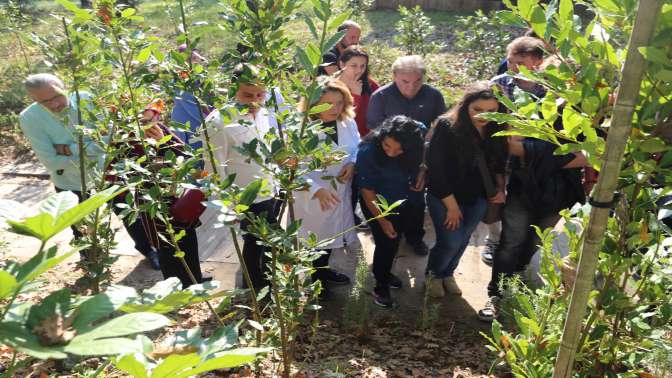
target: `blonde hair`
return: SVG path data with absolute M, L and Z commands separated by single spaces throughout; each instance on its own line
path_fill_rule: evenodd
M 337 118 L 338 121 L 342 121 L 348 118 L 354 119 L 355 115 L 354 106 L 354 101 L 349 89 L 345 83 L 335 78 L 323 77 L 319 80 L 325 80 L 322 85 L 321 97 L 328 92 L 337 92 L 342 95 L 344 103 L 343 109 Z M 306 99 L 302 98 L 298 106 L 300 111 L 305 112 L 315 104 L 308 105 Z

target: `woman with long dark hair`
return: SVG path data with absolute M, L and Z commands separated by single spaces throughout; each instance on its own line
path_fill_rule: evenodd
M 424 126 L 410 118 L 402 115 L 398 115 L 386 119 L 379 128 L 367 135 L 360 145 L 356 163 L 357 181 L 361 196 L 360 205 L 365 216 L 368 220 L 382 214 L 375 203 L 377 195 L 383 196 L 389 204 L 399 200 L 407 200 L 415 183 L 422 160 Z M 399 288 L 398 279 L 391 274 L 392 265 L 399 247 L 400 237 L 403 230 L 408 229 L 408 220 L 413 218 L 408 216 L 408 201 L 404 201 L 392 214 L 369 223 L 375 243 L 373 262 L 373 273 L 377 282 L 373 292 L 375 304 L 385 307 L 393 307 L 394 303 L 390 294 L 390 287 Z
M 359 45 L 352 45 L 345 49 L 339 58 L 339 67 L 341 71 L 338 77 L 348 88 L 353 98 L 353 102 L 355 110 L 355 120 L 361 137 L 366 136 L 370 131 L 366 125 L 368 106 L 371 96 L 379 87 L 378 83 L 369 76 L 369 71 L 368 67 L 369 61 L 369 54 Z
M 429 211 L 436 233 L 436 242 L 429 255 L 427 272 L 431 279 L 429 286 L 429 294 L 433 297 L 442 297 L 447 293 L 461 296 L 461 291 L 454 279 L 454 272 L 468 244 L 471 235 L 486 212 L 488 203 L 501 204 L 505 201 L 504 186 L 504 170 L 506 159 L 506 139 L 492 136 L 503 128 L 497 124 L 479 117 L 480 113 L 499 111 L 500 105 L 490 85 L 486 82 L 479 82 L 468 88 L 459 103 L 447 113 L 438 119 L 431 142 L 427 159 L 428 165 L 428 193 L 427 200 Z M 487 179 L 496 189 L 496 194 L 488 197 L 487 190 L 488 184 Z
M 365 137 L 370 131 L 367 126 L 367 118 L 368 106 L 371 96 L 379 87 L 378 83 L 369 76 L 369 68 L 368 70 L 369 57 L 368 53 L 359 45 L 351 45 L 343 51 L 339 58 L 338 64 L 341 71 L 338 77 L 348 88 L 352 96 L 355 114 L 355 120 L 360 137 Z M 357 181 L 353 179 L 352 186 L 352 196 L 351 200 L 355 223 L 361 231 L 369 230 L 368 224 L 364 222 L 360 219 L 355 211 L 359 196 L 359 191 L 357 185 Z

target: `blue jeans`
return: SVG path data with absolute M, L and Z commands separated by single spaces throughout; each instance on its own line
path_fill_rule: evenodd
M 472 204 L 459 204 L 463 217 L 457 230 L 449 230 L 444 224 L 447 214 L 447 210 L 442 201 L 430 194 L 427 196 L 429 212 L 436 232 L 436 242 L 430 251 L 427 268 L 427 274 L 440 279 L 452 277 L 469 242 L 471 235 L 485 214 L 487 207 L 487 202 L 484 198 L 480 198 Z

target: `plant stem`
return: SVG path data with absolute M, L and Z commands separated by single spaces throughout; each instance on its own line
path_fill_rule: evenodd
M 234 228 L 232 227 L 229 228 L 234 245 L 235 250 L 242 268 L 243 276 L 245 280 L 250 291 L 250 297 L 253 307 L 253 317 L 256 322 L 261 323 L 261 314 L 257 299 L 257 294 L 250 276 L 248 268 L 244 260 L 243 254 L 237 239 L 237 234 Z M 257 330 L 256 335 L 257 342 L 257 346 L 261 346 L 262 336 L 261 331 Z
M 287 332 L 282 303 L 280 299 L 279 285 L 277 285 L 277 272 L 278 250 L 274 247 L 272 250 L 272 291 L 273 293 L 281 336 L 281 344 L 283 364 L 284 367 L 283 372 L 283 378 L 290 378 L 291 361 L 290 357 Z

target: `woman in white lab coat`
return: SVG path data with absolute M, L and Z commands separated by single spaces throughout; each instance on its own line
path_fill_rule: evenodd
M 317 234 L 318 240 L 331 238 L 348 230 L 345 234 L 339 236 L 323 248 L 320 257 L 313 262 L 316 269 L 314 278 L 325 283 L 344 285 L 351 281 L 348 277 L 327 267 L 332 249 L 342 247 L 357 240 L 356 232 L 352 229 L 354 225 L 353 209 L 350 202 L 351 194 L 351 185 L 354 174 L 354 165 L 360 137 L 354 117 L 353 99 L 347 86 L 337 79 L 330 79 L 324 85 L 320 100 L 310 107 L 326 103 L 332 104 L 331 108 L 315 115 L 323 122 L 323 128 L 335 131 L 323 134 L 322 143 L 333 145 L 334 149 L 344 152 L 346 157 L 324 170 L 311 172 L 307 177 L 310 184 L 309 190 L 295 192 L 295 210 L 297 219 L 302 219 L 300 235 L 306 238 L 310 232 Z M 327 288 L 323 285 L 322 298 L 328 297 Z M 337 178 L 331 181 L 324 177 Z

